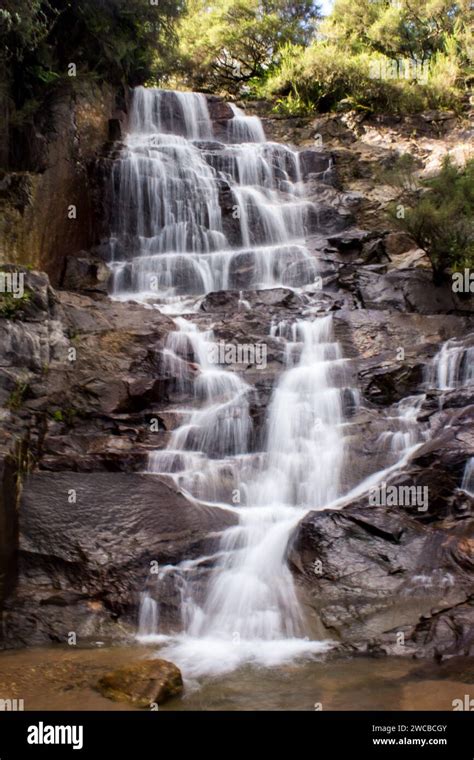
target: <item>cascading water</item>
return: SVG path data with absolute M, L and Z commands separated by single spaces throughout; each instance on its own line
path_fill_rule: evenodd
M 215 141 L 204 95 L 137 88 L 134 92 L 129 134 L 121 157 L 115 162 L 112 179 L 112 209 L 111 266 L 114 271 L 114 295 L 129 298 L 131 293 L 143 299 L 149 296 L 168 304 L 171 298 L 201 296 L 212 291 L 267 288 L 282 284 L 300 286 L 314 281 L 317 266 L 304 244 L 305 221 L 315 208 L 301 196 L 298 153 L 282 146 L 265 142 L 261 122 L 234 109 L 234 118 L 229 120 L 227 144 Z M 222 209 L 223 195 L 231 205 L 224 220 Z M 253 142 L 236 143 L 237 139 Z
M 129 136 L 112 173 L 112 218 L 111 258 L 115 297 L 144 299 L 175 317 L 175 330 L 169 334 L 162 361 L 173 379 L 176 399 L 187 398 L 187 405 L 175 410 L 181 423 L 172 434 L 167 448 L 150 454 L 148 471 L 169 474 L 188 496 L 235 512 L 239 523 L 224 531 L 212 556 L 183 560 L 178 566 L 164 566 L 142 595 L 138 635 L 164 644 L 164 654 L 181 666 L 186 677 L 225 672 L 247 661 L 271 665 L 302 655 L 314 655 L 332 647 L 329 640 L 311 640 L 285 556 L 291 532 L 308 510 L 337 505 L 347 492 L 347 409 L 357 407 L 358 395 L 352 387 L 350 365 L 335 338 L 332 315 L 321 315 L 314 303 L 305 316 L 271 325 L 271 339 L 281 343 L 286 367 L 275 387 L 267 413 L 265 446 L 258 452 L 252 446 L 253 426 L 250 408 L 255 389 L 233 371 L 222 367 L 212 358 L 215 341 L 212 325 L 190 320 L 208 292 L 223 290 L 239 291 L 239 307 L 250 308 L 242 292 L 284 286 L 302 290 L 313 284 L 320 267 L 304 242 L 309 234 L 318 234 L 318 209 L 305 198 L 298 151 L 266 141 L 260 120 L 232 106 L 232 114 L 216 140 L 204 95 L 138 88 L 134 91 Z M 401 403 L 393 415 L 395 430 L 379 442 L 393 453 L 388 468 L 367 478 L 350 492 L 356 497 L 399 465 L 417 443 L 416 417 L 422 396 Z M 170 627 L 163 623 L 156 585 L 171 588 L 180 601 L 180 620 Z
M 425 381 L 428 386 L 437 388 L 440 390 L 445 391 L 474 384 L 474 345 L 466 345 L 454 339 L 445 342 L 434 358 L 426 373 Z
M 204 407 L 191 414 L 189 420 L 173 434 L 168 450 L 151 455 L 150 470 L 157 472 L 175 472 L 179 483 L 195 494 L 217 497 L 218 486 L 224 482 L 223 470 L 232 471 L 232 485 L 240 484 L 244 506 L 238 509 L 239 524 L 225 531 L 221 540 L 207 594 L 203 604 L 193 597 L 192 573 L 197 562 L 183 562 L 181 568 L 170 567 L 162 569 L 162 577 L 173 575 L 183 594 L 183 630 L 168 646 L 164 653 L 183 666 L 186 674 L 222 673 L 245 661 L 274 664 L 298 655 L 322 652 L 332 645 L 327 641 L 311 641 L 305 637 L 305 624 L 285 556 L 289 535 L 308 509 L 325 505 L 340 495 L 340 473 L 344 461 L 343 408 L 346 374 L 339 345 L 333 340 L 331 315 L 308 322 L 297 320 L 292 326 L 280 325 L 279 337 L 286 342 L 286 370 L 280 379 L 269 411 L 266 452 L 263 457 L 245 455 L 249 422 L 246 398 L 249 389 L 231 373 L 209 367 L 204 346 L 211 336 L 197 333 L 182 319 L 179 323 L 182 330 L 170 338 L 176 350 L 189 351 L 180 336 L 191 335 L 194 340 L 194 353 L 200 360 L 201 373 L 194 382 L 196 389 L 207 388 Z M 142 603 L 140 634 L 157 633 L 157 610 L 149 595 L 145 595 Z M 217 458 L 211 459 L 206 443 L 214 449 L 218 440 Z
M 467 462 L 464 470 L 463 477 L 461 485 L 461 489 L 470 495 L 474 497 L 474 457 L 471 457 Z
M 428 367 L 425 373 L 425 385 L 444 392 L 467 388 L 474 384 L 474 341 L 474 335 L 471 334 L 461 342 L 453 338 L 445 342 Z M 466 462 L 461 484 L 461 489 L 470 495 L 474 497 L 474 457 L 470 457 Z M 440 400 L 440 407 L 443 403 L 443 395 Z
M 343 423 L 343 392 L 346 379 L 345 364 L 339 344 L 334 341 L 332 333 L 332 317 L 328 316 L 309 321 L 298 320 L 289 327 L 291 339 L 286 345 L 286 360 L 288 369 L 279 382 L 270 405 L 268 418 L 267 457 L 264 469 L 249 488 L 250 503 L 275 504 L 317 508 L 329 503 L 340 495 L 340 477 L 344 454 L 344 441 L 341 431 Z M 285 324 L 279 327 L 280 336 L 289 329 Z
M 277 338 L 286 344 L 286 368 L 269 409 L 266 452 L 255 453 L 248 450 L 252 427 L 248 404 L 255 390 L 235 373 L 221 368 L 208 358 L 214 341 L 212 328 L 201 330 L 188 318 L 178 317 L 163 353 L 164 365 L 174 377 L 175 392 L 195 399 L 181 414 L 182 423 L 173 433 L 166 450 L 150 454 L 149 471 L 171 474 L 182 488 L 196 498 L 222 504 L 239 513 L 239 524 L 225 531 L 213 561 L 214 567 L 204 601 L 195 594 L 192 579 L 199 561 L 184 561 L 177 567 L 161 568 L 162 579 L 171 579 L 181 596 L 182 632 L 168 642 L 171 657 L 184 667 L 186 675 L 227 670 L 242 661 L 278 662 L 299 653 L 324 651 L 330 644 L 305 638 L 305 625 L 285 557 L 289 534 L 307 509 L 323 505 L 340 495 L 340 472 L 344 458 L 343 413 L 346 378 L 345 363 L 332 334 L 331 316 L 281 327 Z M 304 198 L 298 153 L 280 145 L 266 142 L 261 122 L 233 106 L 223 142 L 215 141 L 204 95 L 139 89 L 134 92 L 129 135 L 121 156 L 114 166 L 112 181 L 113 232 L 111 244 L 115 297 L 151 299 L 170 314 L 195 310 L 203 296 L 211 291 L 260 289 L 284 285 L 301 287 L 313 282 L 318 270 L 315 258 L 309 254 L 304 241 L 310 219 L 317 217 L 315 207 Z M 142 635 L 159 633 L 160 608 L 151 594 L 143 593 L 139 627 Z M 225 203 L 231 204 L 231 219 L 224 217 Z M 230 497 L 239 492 L 238 506 Z

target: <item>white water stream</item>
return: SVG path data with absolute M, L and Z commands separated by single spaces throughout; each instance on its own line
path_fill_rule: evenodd
M 148 471 L 171 474 L 185 493 L 208 504 L 223 505 L 238 514 L 238 524 L 224 531 L 215 555 L 161 568 L 158 582 L 172 581 L 181 598 L 181 622 L 174 633 L 162 628 L 160 608 L 152 593 L 143 592 L 138 635 L 164 644 L 161 654 L 180 665 L 186 677 L 226 672 L 247 661 L 271 666 L 302 655 L 313 655 L 330 649 L 331 641 L 310 640 L 285 555 L 292 530 L 308 510 L 336 505 L 344 495 L 343 474 L 346 461 L 347 394 L 357 403 L 346 361 L 335 337 L 332 316 L 318 315 L 274 325 L 271 335 L 285 346 L 285 370 L 277 382 L 267 414 L 264 451 L 251 451 L 252 425 L 250 406 L 254 389 L 235 372 L 226 370 L 209 359 L 214 338 L 211 327 L 201 331 L 191 317 L 205 295 L 216 290 L 261 290 L 281 285 L 302 288 L 315 280 L 319 265 L 305 245 L 308 218 L 318 211 L 304 197 L 298 153 L 284 146 L 266 142 L 261 122 L 232 106 L 233 118 L 228 120 L 225 142 L 216 142 L 204 95 L 137 88 L 134 92 L 129 135 L 124 149 L 113 170 L 113 233 L 111 246 L 116 298 L 150 300 L 175 318 L 176 330 L 169 335 L 163 358 L 175 381 L 176 391 L 190 398 L 166 449 L 151 454 Z M 390 473 L 420 441 L 415 431 L 419 397 L 401 404 L 396 416 L 397 430 L 379 442 L 395 453 L 394 464 L 358 485 L 360 491 Z M 195 575 L 206 563 L 214 565 L 204 595 Z M 445 388 L 452 382 L 452 373 L 443 356 L 436 371 Z

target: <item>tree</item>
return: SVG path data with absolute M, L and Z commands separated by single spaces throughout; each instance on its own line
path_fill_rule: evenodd
M 346 43 L 355 52 L 368 48 L 394 59 L 405 57 L 425 61 L 438 51 L 443 51 L 448 37 L 455 35 L 459 38 L 460 46 L 468 28 L 470 15 L 470 0 L 360 0 L 336 0 L 332 13 L 322 26 L 322 32 L 332 40 L 341 44 Z
M 314 22 L 318 15 L 317 6 L 310 0 L 221 0 L 209 3 L 205 0 L 189 0 L 188 11 L 179 26 L 180 49 L 179 66 L 181 72 L 190 84 L 201 88 L 206 87 L 225 92 L 238 92 L 243 85 L 256 77 L 262 76 L 278 59 L 279 51 L 288 43 L 307 44 L 314 32 Z
M 474 159 L 470 159 L 464 167 L 460 169 L 455 166 L 448 155 L 444 160 L 439 174 L 423 182 L 424 193 L 418 201 L 407 211 L 404 219 L 400 219 L 399 223 L 427 253 L 431 261 L 435 281 L 440 282 L 443 278 L 446 270 L 474 266 Z
M 157 55 L 176 43 L 174 23 L 184 9 L 184 0 L 160 0 L 156 4 L 146 0 L 4 0 L 0 15 L 0 65 L 8 92 L 17 106 L 22 106 L 27 100 L 43 96 L 45 88 L 67 74 L 67 65 L 73 61 L 79 72 L 93 75 L 98 81 L 125 82 L 132 85 L 145 82 L 153 73 Z

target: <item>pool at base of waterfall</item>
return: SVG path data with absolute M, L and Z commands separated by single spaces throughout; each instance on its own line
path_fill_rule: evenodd
M 298 711 L 337 710 L 452 710 L 452 702 L 465 694 L 474 680 L 472 661 L 467 658 L 454 658 L 440 665 L 406 658 L 330 658 L 325 661 L 293 662 L 275 667 L 244 666 L 227 675 L 201 679 L 199 689 L 187 684 L 183 696 L 161 705 L 160 710 L 184 711 L 191 710 L 294 710 Z M 1 668 L 0 691 L 3 697 L 23 699 L 25 710 L 133 710 L 128 704 L 112 702 L 99 694 L 94 687 L 102 674 L 146 657 L 161 655 L 155 648 L 141 647 L 100 647 L 86 648 L 58 646 L 5 652 L 0 655 Z

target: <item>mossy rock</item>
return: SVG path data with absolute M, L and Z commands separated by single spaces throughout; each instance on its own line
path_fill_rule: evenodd
M 153 704 L 161 704 L 166 700 L 180 695 L 183 690 L 183 683 L 181 673 L 178 667 L 172 663 L 161 659 L 143 661 L 124 667 L 106 674 L 99 679 L 96 687 L 102 695 L 112 700 L 122 702 L 128 702 L 139 708 L 148 708 Z

